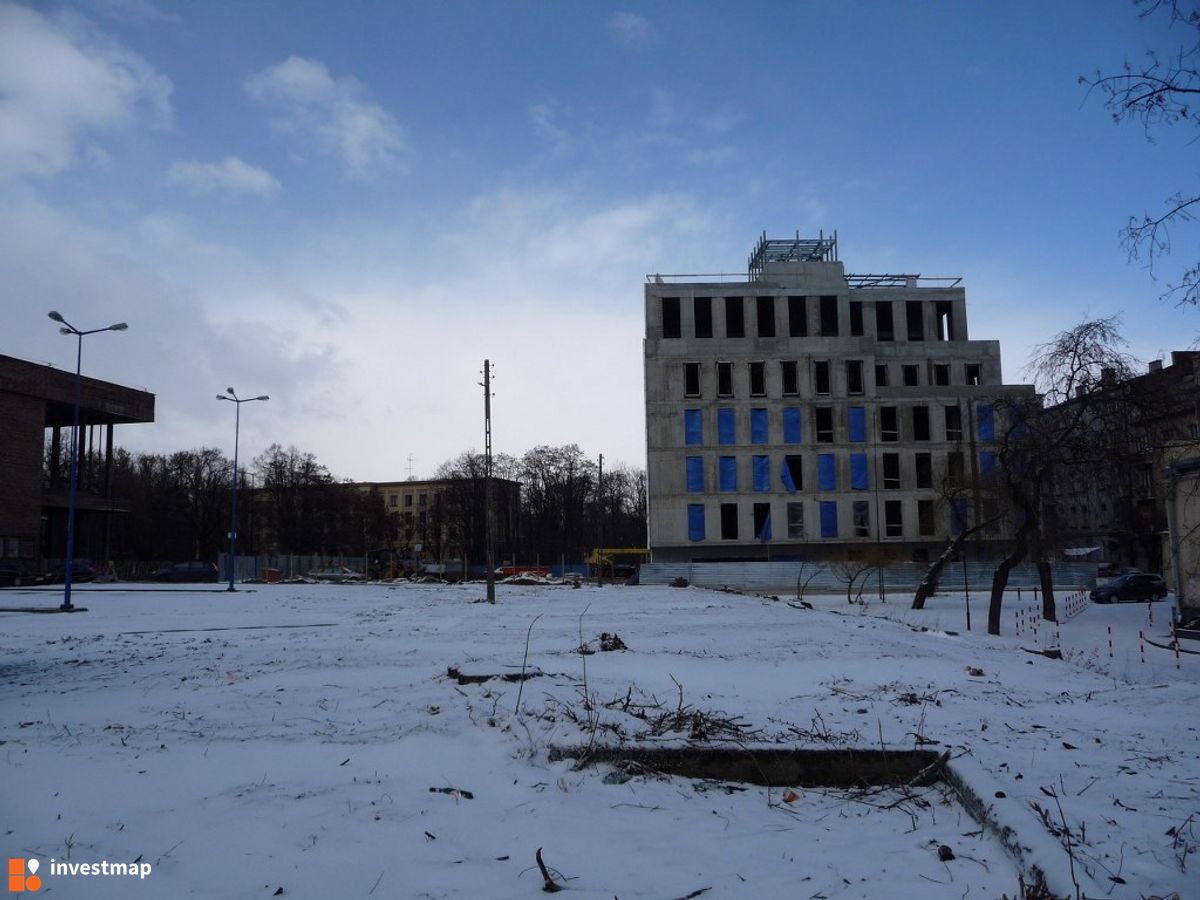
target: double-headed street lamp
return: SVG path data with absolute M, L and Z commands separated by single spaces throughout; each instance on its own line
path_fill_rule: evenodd
M 69 475 L 68 517 L 67 540 L 63 602 L 60 608 L 65 611 L 72 611 L 71 595 L 73 576 L 77 490 L 77 462 L 80 422 L 82 338 L 86 335 L 107 331 L 122 331 L 128 328 L 127 324 L 122 322 L 101 328 L 88 330 L 79 330 L 66 321 L 62 315 L 56 311 L 49 311 L 48 317 L 61 325 L 60 334 L 77 336 L 77 362 L 74 394 L 73 423 Z
M 268 395 L 245 398 L 238 398 L 233 388 L 228 386 L 225 394 L 215 395 L 218 400 L 234 402 L 236 410 L 235 419 L 235 451 L 232 484 L 232 500 L 231 523 L 229 535 L 230 542 L 229 581 L 228 592 L 236 591 L 234 584 L 236 565 L 237 506 L 238 474 L 238 449 L 240 429 L 240 405 L 247 402 L 270 400 Z

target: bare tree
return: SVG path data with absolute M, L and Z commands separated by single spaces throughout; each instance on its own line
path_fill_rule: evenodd
M 1125 62 L 1121 70 L 1114 73 L 1097 72 L 1090 76 L 1080 76 L 1080 82 L 1100 94 L 1115 123 L 1132 120 L 1141 122 L 1150 141 L 1161 128 L 1179 125 L 1200 128 L 1200 115 L 1193 102 L 1200 93 L 1200 12 L 1185 0 L 1133 0 L 1143 18 L 1159 15 L 1168 16 L 1172 35 L 1180 38 L 1176 45 L 1165 51 L 1150 51 L 1140 63 Z M 1156 212 L 1131 217 L 1121 233 L 1122 242 L 1132 259 L 1144 261 L 1153 273 L 1161 258 L 1173 253 L 1173 238 L 1181 228 L 1194 222 L 1200 206 L 1200 191 L 1193 187 L 1178 191 L 1166 198 Z M 1200 265 L 1193 245 L 1189 242 L 1188 259 L 1180 273 L 1169 282 L 1161 297 L 1192 305 L 1200 304 Z

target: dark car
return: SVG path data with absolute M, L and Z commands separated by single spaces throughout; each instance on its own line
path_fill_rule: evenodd
M 42 578 L 32 575 L 20 562 L 0 561 L 0 587 L 7 586 L 18 587 L 42 582 Z
M 218 568 L 214 563 L 195 560 L 176 564 L 154 571 L 151 576 L 155 582 L 192 583 L 199 582 L 214 583 L 219 580 Z
M 1090 599 L 1095 603 L 1148 601 L 1165 597 L 1167 593 L 1166 584 L 1160 576 L 1140 573 L 1123 575 L 1091 590 Z
M 75 559 L 72 566 L 72 583 L 80 583 L 93 581 L 102 573 L 91 561 L 84 559 Z M 59 566 L 50 574 L 48 581 L 61 583 L 65 581 L 65 566 Z

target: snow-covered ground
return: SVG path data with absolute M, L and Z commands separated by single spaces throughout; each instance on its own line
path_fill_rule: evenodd
M 88 612 L 71 616 L 0 613 L 0 816 L 5 856 L 38 858 L 43 894 L 90 898 L 529 897 L 542 893 L 536 850 L 572 896 L 602 898 L 994 898 L 1017 895 L 1019 867 L 943 785 L 902 791 L 784 790 L 627 772 L 551 759 L 550 748 L 635 742 L 682 745 L 698 730 L 750 754 L 774 747 L 952 750 L 952 767 L 990 808 L 988 814 L 1062 890 L 1094 897 L 1200 896 L 1200 658 L 1147 646 L 1143 663 L 1137 633 L 1164 641 L 1166 605 L 1140 606 L 1087 606 L 1059 627 L 1064 661 L 1024 652 L 1055 642 L 1054 628 L 1014 636 L 1016 601 L 1005 610 L 1003 638 L 986 637 L 984 597 L 972 597 L 972 632 L 966 632 L 963 596 L 938 596 L 920 613 L 899 600 L 848 607 L 842 597 L 807 597 L 816 610 L 779 600 L 693 589 L 500 586 L 497 606 L 480 603 L 481 585 L 259 585 L 236 593 L 113 585 L 76 592 Z M 54 863 L 151 863 L 150 877 L 52 874 Z M 55 605 L 51 592 L 5 590 L 0 605 Z M 537 678 L 461 683 L 446 674 L 509 676 L 524 669 Z M 627 650 L 600 651 L 600 633 L 617 634 Z

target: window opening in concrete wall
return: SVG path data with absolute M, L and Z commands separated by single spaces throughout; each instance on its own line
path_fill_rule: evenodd
M 676 297 L 663 297 L 661 309 L 662 319 L 662 338 L 681 338 L 680 313 L 680 299 Z
M 699 397 L 701 392 L 700 385 L 700 363 L 696 362 L 684 362 L 685 397 Z
M 890 452 L 882 454 L 882 487 L 886 490 L 891 490 L 900 489 L 901 485 L 900 470 L 900 458 L 898 453 Z
M 822 491 L 833 491 L 837 489 L 837 477 L 836 456 L 831 453 L 820 453 L 818 457 L 818 489 Z
M 769 417 L 767 408 L 751 408 L 750 413 L 750 435 L 752 444 L 765 444 L 769 442 Z
M 894 340 L 894 328 L 893 307 L 891 301 L 876 301 L 875 305 L 876 325 L 876 334 L 877 340 L 889 342 Z
M 947 441 L 959 441 L 963 440 L 961 409 L 957 405 L 945 406 L 945 428 Z
M 736 503 L 725 503 L 721 505 L 721 538 L 724 540 L 736 540 L 738 537 L 738 508 Z
M 822 295 L 820 299 L 820 320 L 821 336 L 828 337 L 837 337 L 839 333 L 838 300 L 837 296 Z
M 836 501 L 819 501 L 821 538 L 836 538 L 838 534 L 837 507 Z
M 849 304 L 850 326 L 850 334 L 853 336 L 862 336 L 864 332 L 863 311 L 863 304 L 859 301 L 851 301 Z
M 914 405 L 912 408 L 913 432 L 913 440 L 918 441 L 927 441 L 931 440 L 930 429 L 929 407 L 924 405 Z
M 846 362 L 847 392 L 850 394 L 862 394 L 864 390 L 863 361 L 859 360 L 849 360 Z
M 924 303 L 920 301 L 905 301 L 907 340 L 912 341 L 923 341 L 925 336 L 924 323 Z
M 788 296 L 789 337 L 808 337 L 807 316 L 807 296 Z
M 933 488 L 932 460 L 932 454 L 927 452 L 917 452 L 914 457 L 916 486 L 918 488 Z
M 870 505 L 868 501 L 854 501 L 852 509 L 854 532 L 856 537 L 870 537 Z
M 898 500 L 889 500 L 885 502 L 885 518 L 886 536 L 890 538 L 903 536 L 903 527 L 902 502 Z
M 801 409 L 796 407 L 785 407 L 782 411 L 783 439 L 784 443 L 791 444 L 801 443 L 802 437 Z
M 966 366 L 966 385 L 977 386 L 982 384 L 981 371 L 981 365 L 968 363 Z
M 827 361 L 814 361 L 814 390 L 817 395 L 827 395 L 831 393 L 830 363 Z
M 705 540 L 705 508 L 703 504 L 689 504 L 687 510 L 688 532 L 688 537 L 690 541 L 701 541 Z
M 948 301 L 936 301 L 935 310 L 937 329 L 937 340 L 942 341 L 951 341 L 956 340 L 953 325 L 953 304 Z
M 736 417 L 734 408 L 720 408 L 717 415 L 718 437 L 718 443 L 724 445 L 731 445 L 736 443 Z
M 712 310 L 712 297 L 695 297 L 694 302 L 694 332 L 696 338 L 713 338 Z
M 950 383 L 950 364 L 933 364 L 933 381 L 936 386 L 948 386 Z
M 889 386 L 889 365 L 880 363 L 875 365 L 874 369 L 875 375 L 875 385 L 877 388 Z
M 847 415 L 848 437 L 851 442 L 867 442 L 866 409 L 861 406 L 852 406 L 847 408 Z
M 936 525 L 934 501 L 925 499 L 918 500 L 918 528 L 920 536 L 933 536 L 936 532 Z
M 790 539 L 803 539 L 805 536 L 804 521 L 804 504 L 800 502 L 789 502 L 787 505 L 787 537 Z
M 952 451 L 947 454 L 947 478 L 954 484 L 962 484 L 964 477 L 964 457 L 961 451 Z
M 685 409 L 684 414 L 684 429 L 685 445 L 694 446 L 703 445 L 702 411 L 698 409 Z M 406 500 L 406 505 L 410 505 L 407 501 L 411 499 L 409 496 Z
M 733 364 L 730 362 L 717 362 L 717 395 L 723 397 L 733 396 Z
M 732 456 L 720 456 L 718 460 L 719 488 L 720 492 L 737 492 L 737 477 L 736 458 Z
M 850 454 L 851 490 L 869 490 L 869 474 L 868 455 L 864 452 Z
M 765 364 L 759 361 L 749 363 L 750 386 L 750 396 L 765 396 L 766 392 L 765 381 Z
M 753 507 L 754 533 L 755 539 L 763 542 L 772 540 L 771 527 L 771 510 L 770 503 L 754 503 Z
M 898 412 L 897 407 L 891 406 L 880 407 L 880 439 L 884 442 L 898 442 L 899 438 L 898 417 Z
M 785 455 L 781 472 L 781 479 L 785 488 L 792 493 L 803 490 L 803 477 L 802 456 L 795 454 Z
M 726 338 L 741 338 L 745 336 L 743 297 L 725 297 L 725 306 Z
M 688 456 L 686 459 L 686 488 L 688 492 L 698 492 L 702 493 L 704 490 L 704 475 L 703 458 L 699 456 Z
M 756 492 L 768 492 L 770 489 L 770 465 L 769 456 L 765 455 L 752 455 L 752 489 Z
M 816 434 L 816 439 L 818 443 L 833 443 L 834 438 L 833 427 L 833 411 L 831 407 L 815 407 Z
M 756 300 L 756 317 L 757 335 L 761 338 L 776 337 L 775 319 L 775 305 L 773 296 L 758 296 Z
M 798 381 L 798 365 L 796 361 L 781 361 L 781 370 L 782 392 L 785 395 L 793 395 L 798 394 L 799 390 Z
M 912 387 L 919 386 L 919 366 L 914 364 L 907 364 L 902 366 L 903 384 L 907 387 Z

